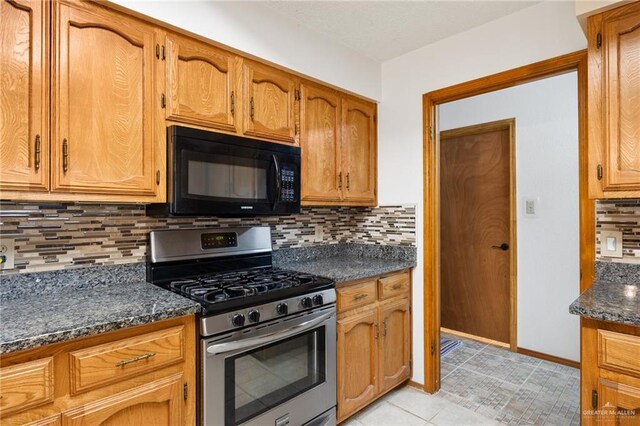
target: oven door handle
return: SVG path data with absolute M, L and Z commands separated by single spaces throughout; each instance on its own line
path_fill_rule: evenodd
M 279 164 L 277 156 L 273 153 L 272 158 L 275 169 L 276 179 L 276 192 L 273 203 L 272 210 L 275 211 L 280 200 L 282 191 L 282 184 Z
M 218 355 L 243 349 L 247 349 L 260 346 L 266 343 L 271 343 L 306 331 L 314 328 L 336 314 L 334 310 L 332 311 L 284 330 L 266 334 L 262 336 L 258 337 L 210 345 L 206 350 L 209 355 Z

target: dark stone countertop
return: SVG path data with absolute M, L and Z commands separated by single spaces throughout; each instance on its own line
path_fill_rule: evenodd
M 581 294 L 579 298 L 572 303 L 569 308 L 570 313 L 593 319 L 637 326 L 640 326 L 640 286 L 637 284 L 626 284 L 618 282 L 604 281 L 596 281 L 591 287 Z
M 0 285 L 0 355 L 64 341 L 199 312 L 200 304 L 145 282 L 144 278 L 144 265 L 135 264 L 123 266 L 87 268 L 74 270 L 3 276 Z M 119 275 L 112 270 L 124 271 L 120 279 L 110 282 L 104 277 L 113 279 Z M 83 279 L 81 283 L 77 279 L 78 273 Z
M 274 263 L 277 267 L 323 276 L 334 280 L 339 283 L 375 276 L 408 268 L 416 267 L 416 248 L 403 246 L 386 246 L 355 244 L 334 244 L 305 248 L 281 249 L 274 253 Z

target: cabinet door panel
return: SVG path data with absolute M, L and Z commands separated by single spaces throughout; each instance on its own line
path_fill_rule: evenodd
M 278 70 L 256 63 L 245 61 L 244 68 L 244 116 L 244 131 L 246 135 L 266 138 L 278 141 L 293 143 L 297 143 L 297 121 L 295 92 L 296 82 L 292 76 Z
M 344 198 L 349 201 L 360 202 L 375 205 L 376 201 L 376 140 L 375 105 L 350 98 L 345 98 L 342 105 L 343 119 L 343 168 L 346 172 Z
M 102 9 L 98 12 L 79 9 L 62 4 L 59 8 L 57 40 L 57 79 L 55 92 L 53 160 L 53 191 L 66 192 L 152 196 L 156 194 L 155 163 L 156 150 L 160 149 L 164 137 L 153 128 L 158 119 L 158 107 L 154 84 L 155 34 L 152 28 L 117 13 Z
M 167 60 L 167 107 L 166 118 L 171 120 L 189 123 L 232 131 L 236 130 L 235 126 L 236 100 L 237 95 L 235 87 L 236 83 L 235 56 L 203 43 L 188 38 L 171 35 L 166 38 Z
M 630 386 L 601 378 L 598 385 L 599 403 L 597 420 L 598 424 L 617 425 L 637 425 L 640 421 L 640 389 Z
M 338 418 L 342 419 L 369 403 L 377 396 L 378 386 L 378 337 L 377 310 L 373 307 L 370 311 L 348 317 L 338 320 L 338 338 L 337 347 L 338 359 L 337 365 L 338 399 Z
M 49 8 L 48 3 L 37 0 L 0 1 L 0 190 L 24 190 L 47 191 L 49 186 L 49 168 L 48 105 L 49 99 L 48 72 Z
M 618 189 L 640 189 L 640 12 L 604 23 L 604 54 L 606 59 L 605 76 L 605 101 L 606 107 L 605 116 L 608 138 L 608 150 L 607 187 Z
M 300 142 L 302 158 L 302 202 L 340 201 L 342 190 L 341 155 L 340 151 L 341 135 L 341 121 L 340 98 L 336 92 L 310 85 L 302 85 L 301 90 L 301 138 Z
M 152 421 L 154 425 L 183 425 L 185 421 L 183 413 L 182 384 L 182 373 L 167 378 L 155 381 L 147 384 L 80 407 L 63 413 L 63 426 L 88 426 L 92 425 L 111 426 L 123 426 L 128 425 L 135 426 L 147 424 Z
M 380 377 L 380 391 L 383 392 L 410 378 L 410 360 L 411 354 L 410 337 L 410 313 L 409 311 L 410 303 L 408 299 L 402 299 L 385 305 L 380 305 L 380 321 L 382 330 L 382 334 L 380 355 L 381 359 L 380 364 L 381 368 Z

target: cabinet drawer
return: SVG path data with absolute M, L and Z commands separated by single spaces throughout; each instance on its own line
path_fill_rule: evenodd
M 640 337 L 603 330 L 598 330 L 598 366 L 602 368 L 615 370 L 639 377 L 640 377 L 640 357 L 637 355 L 640 354 Z
M 53 401 L 53 360 L 51 357 L 43 359 L 24 363 L 0 369 L 0 412 L 5 416 L 17 411 L 22 411 L 26 409 Z
M 180 326 L 117 341 L 70 353 L 71 385 L 71 393 L 75 394 L 90 389 L 126 379 L 130 377 L 148 372 L 152 370 L 182 361 L 184 357 L 184 327 Z
M 394 296 L 408 294 L 410 287 L 410 277 L 409 272 L 404 272 L 381 278 L 378 282 L 380 300 L 386 299 Z
M 362 283 L 341 288 L 337 288 L 336 292 L 337 294 L 337 308 L 339 312 L 344 311 L 371 303 L 376 301 L 376 281 L 367 281 Z

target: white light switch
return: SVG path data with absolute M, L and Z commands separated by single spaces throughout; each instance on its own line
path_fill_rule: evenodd
M 524 198 L 524 215 L 527 217 L 537 217 L 538 209 L 539 198 L 535 197 L 528 197 Z
M 612 257 L 619 258 L 623 257 L 622 250 L 623 241 L 622 232 L 618 231 L 606 230 L 601 230 L 600 233 L 600 254 L 605 257 Z

